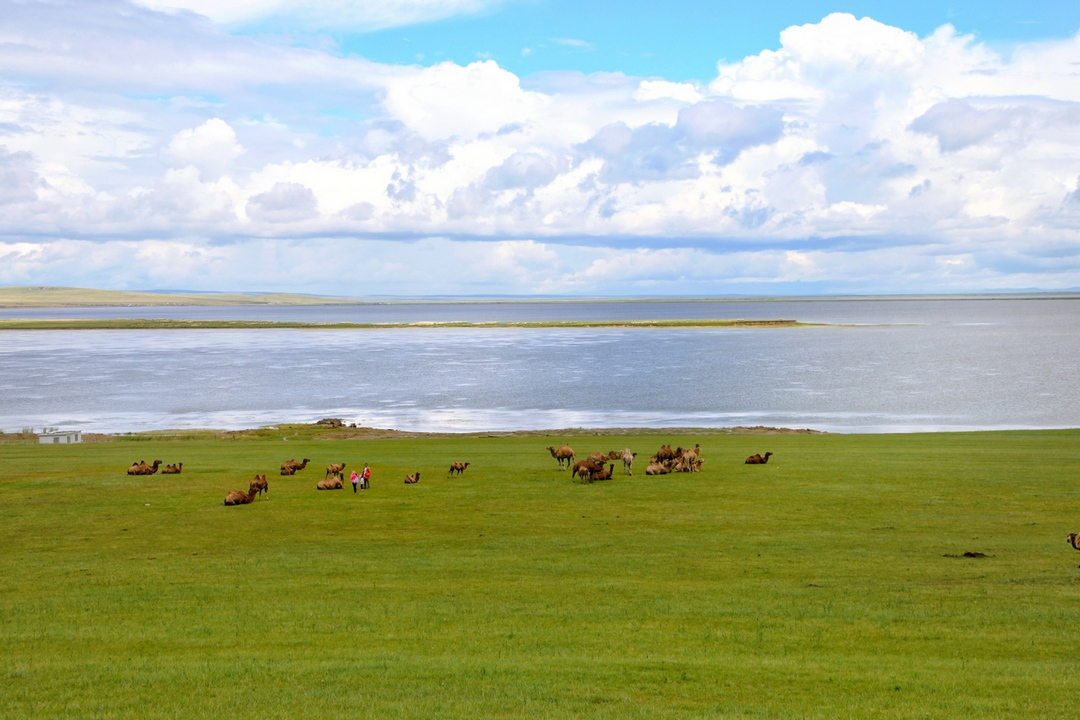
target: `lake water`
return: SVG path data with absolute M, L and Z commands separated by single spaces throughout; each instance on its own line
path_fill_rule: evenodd
M 840 432 L 894 432 L 981 429 L 1080 427 L 1080 299 L 1072 297 L 1017 297 L 707 302 L 488 302 L 291 307 L 178 307 L 0 310 L 0 317 L 122 317 L 379 322 L 679 319 L 783 319 L 840 324 L 844 327 L 757 329 L 611 329 L 407 328 L 359 330 L 4 331 L 0 356 L 0 430 L 47 425 L 98 433 L 175 428 L 245 428 L 284 422 L 310 422 L 329 415 L 373 427 L 452 432 L 571 428 L 778 426 Z

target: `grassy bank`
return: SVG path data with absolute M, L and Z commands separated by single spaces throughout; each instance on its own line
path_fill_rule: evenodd
M 338 330 L 411 328 L 424 327 L 457 328 L 694 328 L 810 327 L 815 325 L 789 320 L 754 320 L 726 319 L 622 321 L 546 321 L 524 322 L 425 322 L 403 323 L 334 323 L 221 320 L 135 319 L 12 319 L 0 321 L 0 330 L 86 330 L 107 329 L 111 330 L 184 329 L 332 329 Z
M 1080 693 L 1080 555 L 1063 538 L 1080 527 L 1080 431 L 905 435 L 589 435 L 569 438 L 578 453 L 629 447 L 639 452 L 636 473 L 593 485 L 574 484 L 544 449 L 565 437 L 364 437 L 331 440 L 323 431 L 282 428 L 255 433 L 136 436 L 73 446 L 0 444 L 0 685 L 4 718 L 115 717 L 689 718 L 708 717 L 1048 718 L 1071 716 Z M 700 441 L 706 461 L 703 473 L 645 477 L 642 460 L 663 443 L 691 446 Z M 327 462 L 373 466 L 372 490 L 319 492 L 313 488 Z M 255 472 L 268 474 L 270 495 L 242 508 L 221 506 L 226 491 L 246 486 Z M 128 477 L 124 468 L 140 459 L 185 463 L 180 476 Z M 280 478 L 278 464 L 291 457 L 313 459 L 296 477 Z M 768 465 L 745 466 L 744 456 L 773 451 Z M 463 477 L 446 477 L 454 460 L 472 463 Z M 420 484 L 404 486 L 404 474 L 420 470 Z

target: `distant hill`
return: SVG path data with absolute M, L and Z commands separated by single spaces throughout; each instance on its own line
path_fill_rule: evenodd
M 234 305 L 301 305 L 352 304 L 356 301 L 345 298 L 282 293 L 164 293 L 121 291 L 43 286 L 0 287 L 0 307 L 69 307 L 92 306 L 187 306 Z

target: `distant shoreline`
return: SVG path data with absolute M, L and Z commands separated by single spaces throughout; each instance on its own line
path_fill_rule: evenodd
M 992 293 L 945 293 L 858 295 L 751 296 L 574 297 L 558 296 L 519 296 L 339 297 L 289 293 L 253 292 L 174 292 L 122 291 L 46 286 L 0 286 L 0 310 L 56 308 L 133 307 L 201 307 L 244 306 L 248 307 L 451 304 L 552 304 L 691 303 L 831 302 L 964 300 L 977 301 L 1005 299 L 1019 300 L 1080 299 L 1079 291 L 1023 291 Z
M 86 319 L 22 319 L 0 320 L 0 330 L 137 330 L 214 329 L 282 329 L 339 330 L 402 329 L 473 329 L 489 328 L 544 329 L 695 328 L 770 328 L 835 327 L 830 325 L 781 319 L 767 320 L 726 319 L 720 320 L 561 321 L 485 322 L 450 321 L 446 322 L 429 321 L 405 323 L 300 322 L 284 321 L 145 319 L 111 319 L 90 318 Z

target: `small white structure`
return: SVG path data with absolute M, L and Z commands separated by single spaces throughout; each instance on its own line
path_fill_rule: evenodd
M 46 428 L 38 435 L 40 444 L 59 444 L 82 443 L 81 431 L 76 430 L 64 431 L 54 428 Z

